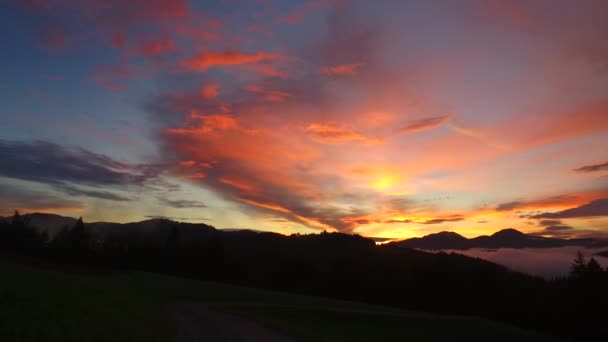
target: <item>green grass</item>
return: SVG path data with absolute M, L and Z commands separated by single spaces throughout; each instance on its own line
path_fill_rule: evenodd
M 213 308 L 253 320 L 301 341 L 434 341 L 442 339 L 452 341 L 550 341 L 539 335 L 480 319 L 464 319 L 444 317 L 357 303 L 281 293 L 178 278 L 141 272 L 123 273 L 108 275 L 78 275 L 34 268 L 0 261 L 0 341 L 60 341 L 64 342 L 81 341 L 168 341 L 173 331 L 172 323 L 166 313 L 167 304 L 179 302 L 202 302 Z

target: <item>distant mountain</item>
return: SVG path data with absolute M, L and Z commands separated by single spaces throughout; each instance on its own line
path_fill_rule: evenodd
M 608 258 L 608 250 L 603 250 L 605 251 L 601 251 L 597 253 L 596 254 L 596 255 Z
M 391 243 L 393 244 L 402 247 L 416 248 L 429 250 L 450 249 L 466 249 L 470 248 L 470 240 L 454 232 L 446 232 L 448 231 L 427 235 L 420 238 L 413 238 Z
M 401 247 L 413 248 L 431 250 L 464 250 L 472 248 L 486 248 L 490 249 L 503 248 L 545 248 L 571 246 L 586 246 L 594 243 L 598 240 L 592 239 L 566 239 L 550 238 L 534 235 L 525 234 L 515 229 L 503 229 L 489 236 L 481 236 L 470 239 L 468 239 L 454 232 L 443 232 L 432 234 L 419 238 L 414 238 L 391 243 L 394 245 Z

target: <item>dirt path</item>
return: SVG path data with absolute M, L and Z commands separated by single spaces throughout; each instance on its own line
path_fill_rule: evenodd
M 384 311 L 369 309 L 343 308 L 320 306 L 310 306 L 300 305 L 296 306 L 292 305 L 274 304 L 247 302 L 222 302 L 219 304 L 223 307 L 246 307 L 267 308 L 290 309 L 317 311 L 322 311 L 340 313 L 346 313 L 368 315 L 373 315 L 410 318 L 423 318 L 437 320 L 477 320 L 484 319 L 476 316 L 458 315 L 443 315 L 423 312 L 404 310 L 402 309 L 390 311 Z
M 174 342 L 213 342 L 217 341 L 236 342 L 291 342 L 292 340 L 268 329 L 251 322 L 238 317 L 210 310 L 206 305 L 200 304 L 174 304 L 169 307 L 169 312 L 176 325 L 176 334 L 171 341 Z

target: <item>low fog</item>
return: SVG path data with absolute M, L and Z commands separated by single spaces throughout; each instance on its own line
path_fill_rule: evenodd
M 487 260 L 503 265 L 511 269 L 533 275 L 541 276 L 548 279 L 565 275 L 569 272 L 571 264 L 577 252 L 580 251 L 588 258 L 593 257 L 604 267 L 608 266 L 608 258 L 595 255 L 603 249 L 588 249 L 583 247 L 573 246 L 568 247 L 550 248 L 525 248 L 521 249 L 503 248 L 494 250 L 484 249 L 457 250 L 449 251 Z

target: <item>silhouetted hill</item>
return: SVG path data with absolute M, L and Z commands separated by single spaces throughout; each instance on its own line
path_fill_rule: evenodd
M 586 246 L 598 241 L 594 239 L 566 239 L 550 238 L 534 235 L 526 234 L 514 229 L 503 229 L 489 236 L 486 235 L 468 239 L 454 232 L 443 232 L 432 234 L 419 238 L 414 238 L 391 243 L 395 246 L 431 250 L 464 250 L 472 248 L 487 248 L 491 249 L 502 248 L 545 248 L 571 246 Z
M 111 237 L 129 240 L 136 240 L 143 244 L 149 244 L 158 245 L 164 243 L 167 237 L 172 229 L 178 229 L 180 234 L 184 241 L 196 239 L 203 239 L 216 230 L 215 228 L 207 224 L 178 222 L 167 219 L 151 219 L 139 222 L 125 223 L 95 222 L 86 224 L 88 230 L 97 234 L 102 237 L 113 236 Z
M 66 226 L 73 226 L 77 221 L 75 218 L 62 216 L 53 214 L 41 213 L 32 213 L 23 215 L 24 221 L 30 226 L 35 228 L 41 232 L 45 231 L 50 235 L 48 236 L 53 236 Z M 12 219 L 12 217 L 5 217 L 0 219 L 0 221 L 10 222 Z
M 138 222 L 126 223 L 100 222 L 92 222 L 86 223 L 87 229 L 102 238 L 109 235 L 114 235 L 122 237 L 130 236 L 140 238 L 147 240 L 164 240 L 169 232 L 173 227 L 178 228 L 185 238 L 198 237 L 203 238 L 211 232 L 217 230 L 212 226 L 200 223 L 192 223 L 178 222 L 167 219 L 159 218 L 157 219 L 151 219 Z M 76 223 L 77 219 L 53 214 L 39 213 L 23 214 L 23 218 L 27 225 L 41 232 L 47 232 L 51 238 L 57 234 L 62 229 L 67 227 L 70 228 Z M 10 222 L 11 217 L 3 217 L 0 221 Z
M 391 243 L 398 246 L 405 247 L 423 249 L 431 250 L 442 249 L 466 249 L 470 248 L 470 240 L 454 232 L 440 232 L 438 233 L 432 234 L 419 238 L 414 238 L 402 241 Z
M 608 259 L 608 250 L 604 250 L 606 251 L 603 251 L 596 253 L 596 255 L 604 257 L 607 257 Z

